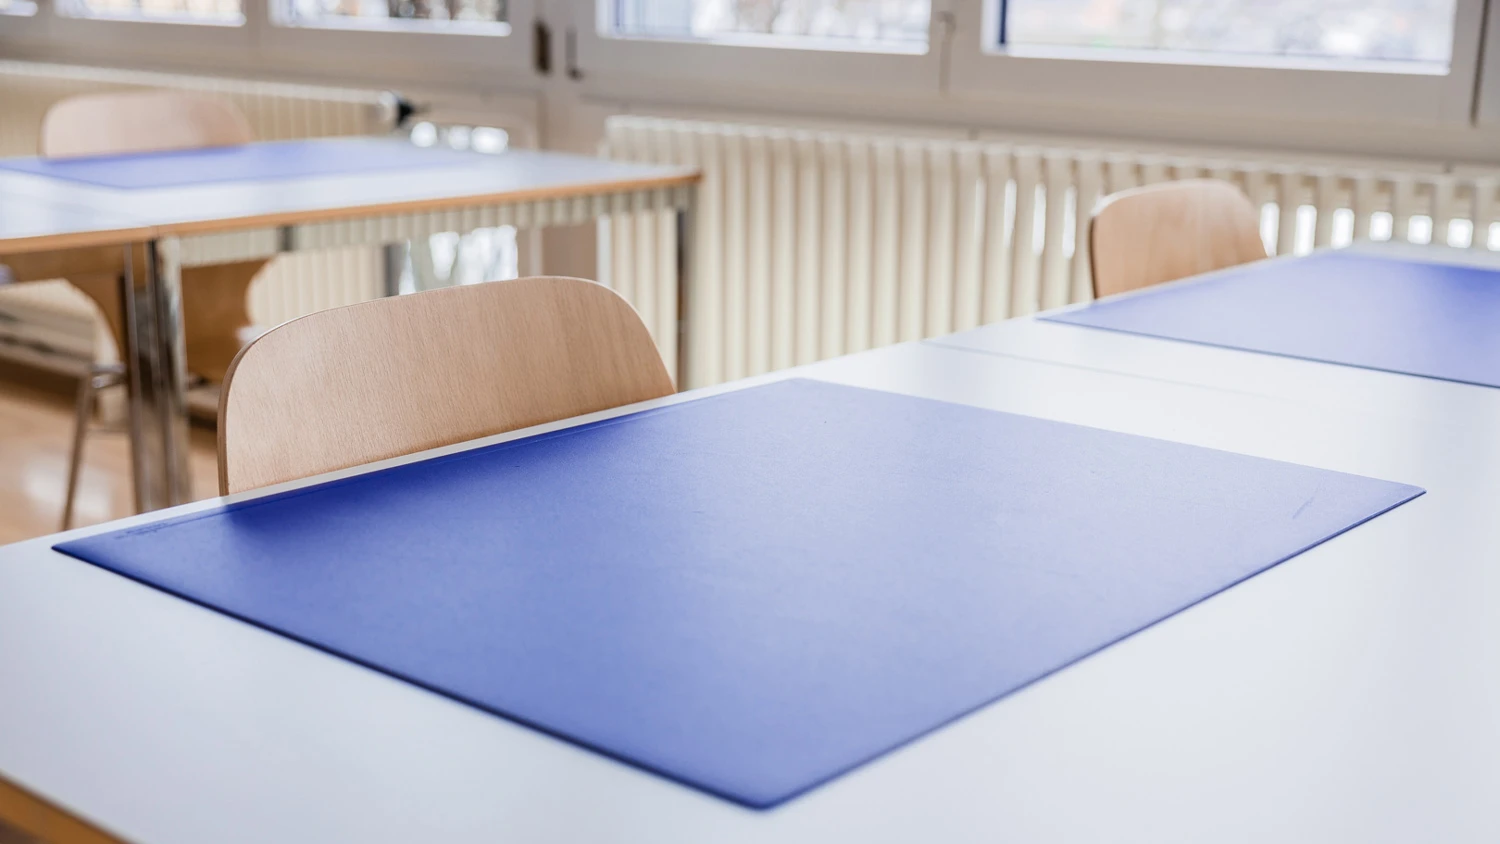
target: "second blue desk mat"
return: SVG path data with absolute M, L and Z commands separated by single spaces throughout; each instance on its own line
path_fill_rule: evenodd
M 59 545 L 60 551 L 749 807 L 769 807 L 827 781 L 1422 493 L 1411 486 L 955 404 L 814 381 L 785 381 L 416 463 Z
M 396 169 L 420 170 L 426 168 L 484 164 L 494 156 L 443 148 L 424 148 L 396 140 L 361 137 L 255 143 L 235 146 L 81 158 L 51 159 L 36 157 L 0 159 L 0 168 L 115 189 L 171 188 L 192 185 L 354 174 Z
M 1472 267 L 1417 262 L 1333 252 L 1298 259 L 1256 263 L 1192 281 L 1118 297 L 1042 317 L 1050 321 L 1500 388 L 1500 272 Z

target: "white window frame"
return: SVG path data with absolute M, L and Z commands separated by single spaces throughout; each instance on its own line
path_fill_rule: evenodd
M 940 18 L 950 0 L 933 0 L 927 49 L 923 52 L 886 52 L 860 49 L 812 40 L 800 42 L 790 38 L 781 43 L 680 40 L 640 36 L 619 36 L 603 34 L 610 23 L 610 0 L 565 0 L 569 10 L 567 25 L 575 29 L 582 82 L 589 91 L 622 96 L 645 90 L 664 92 L 730 88 L 735 96 L 754 91 L 795 102 L 800 92 L 851 92 L 898 95 L 937 95 L 939 87 L 943 24 Z M 566 46 L 560 37 L 557 58 L 566 63 Z
M 1483 62 L 1479 70 L 1478 91 L 1475 97 L 1474 115 L 1476 126 L 1482 128 L 1500 126 L 1500 0 L 1489 0 L 1494 6 L 1485 17 L 1483 40 Z
M 11 58 L 13 53 L 22 52 L 17 48 L 23 45 L 46 43 L 48 28 L 48 20 L 51 15 L 50 0 L 36 0 L 38 9 L 31 15 L 0 14 L 0 56 Z
M 1446 144 L 1481 143 L 1500 121 L 1500 6 L 1486 19 L 1483 0 L 1457 0 L 1451 73 L 1434 75 L 1279 66 L 1174 63 L 1170 55 L 1140 53 L 1130 62 L 1075 49 L 1069 58 L 995 54 L 984 49 L 996 27 L 983 0 L 933 0 L 928 51 L 921 55 L 796 47 L 754 46 L 599 35 L 600 0 L 514 0 L 509 35 L 282 26 L 270 22 L 270 0 L 244 0 L 245 24 L 238 27 L 124 20 L 67 18 L 56 14 L 53 0 L 40 0 L 37 15 L 0 17 L 0 55 L 12 58 L 342 84 L 368 83 L 410 92 L 424 88 L 435 94 L 545 96 L 565 123 L 580 121 L 582 111 L 671 110 L 684 114 L 778 113 L 831 122 L 880 121 L 982 127 L 1004 124 L 1035 130 L 1145 135 L 1170 122 L 1168 133 L 1223 136 L 1253 130 L 1255 145 L 1301 143 L 1299 139 L 1354 138 L 1371 131 L 1419 142 L 1428 128 L 1440 128 Z M 548 77 L 533 72 L 533 26 L 539 16 L 551 23 L 552 69 Z M 581 78 L 569 76 L 568 29 L 573 29 Z M 1484 67 L 1479 67 L 1481 37 L 1490 47 Z
M 1478 71 L 1480 32 L 1485 0 L 1456 0 L 1452 59 L 1446 75 L 1400 72 L 1371 61 L 1367 70 L 1334 69 L 1329 62 L 1221 57 L 1209 62 L 1146 51 L 1108 51 L 1089 48 L 1022 48 L 1006 53 L 991 48 L 999 29 L 996 0 L 958 0 L 949 92 L 956 99 L 1046 108 L 1063 105 L 1108 111 L 1177 112 L 1199 120 L 1216 117 L 1458 126 L 1469 122 Z M 1492 51 L 1491 63 L 1500 60 Z

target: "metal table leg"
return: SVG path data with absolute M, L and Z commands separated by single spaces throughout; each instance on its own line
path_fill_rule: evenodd
M 380 247 L 382 251 L 383 294 L 386 298 L 401 294 L 400 283 L 407 257 L 407 246 L 405 242 L 396 243 L 386 244 Z
M 678 302 L 676 380 L 677 390 L 682 391 L 699 385 L 690 379 L 689 365 L 694 351 L 692 344 L 697 340 L 692 335 L 691 305 L 693 273 L 695 267 L 694 238 L 696 227 L 696 208 L 697 192 L 696 187 L 689 187 L 686 204 L 676 212 Z
M 188 465 L 188 419 L 185 390 L 186 380 L 178 240 L 165 238 L 134 247 L 127 263 L 124 292 L 127 355 L 129 374 L 132 461 L 137 508 L 142 512 L 191 501 Z

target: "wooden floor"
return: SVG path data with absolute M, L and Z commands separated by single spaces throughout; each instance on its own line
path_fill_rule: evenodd
M 19 376 L 8 368 L 0 371 L 0 545 L 58 531 L 67 479 L 68 452 L 73 428 L 73 405 L 66 381 Z M 124 433 L 92 432 L 85 445 L 85 458 L 75 510 L 75 527 L 130 515 L 132 507 L 128 444 Z M 194 426 L 190 459 L 194 496 L 207 497 L 217 493 L 214 433 L 205 427 Z

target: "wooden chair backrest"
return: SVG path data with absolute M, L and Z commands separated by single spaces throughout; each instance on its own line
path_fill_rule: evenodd
M 201 94 L 172 91 L 132 91 L 74 96 L 55 103 L 44 116 L 39 154 L 52 158 L 83 157 L 236 145 L 254 141 L 253 131 L 243 114 L 229 102 Z
M 536 277 L 428 291 L 319 312 L 281 325 L 246 346 L 231 365 L 221 392 L 219 424 L 220 494 L 237 492 L 672 394 L 673 385 L 652 338 L 631 306 L 613 291 L 593 282 L 570 278 Z
M 59 101 L 45 114 L 40 139 L 40 154 L 52 158 L 86 157 L 238 145 L 253 142 L 254 136 L 246 117 L 228 101 L 196 93 L 152 90 L 79 95 Z M 239 347 L 239 334 L 250 325 L 246 296 L 250 283 L 267 262 L 260 260 L 223 265 L 182 268 L 183 316 L 188 365 L 191 371 L 212 381 L 219 381 Z M 118 348 L 124 350 L 123 318 L 119 312 L 118 270 L 91 276 L 69 274 L 69 280 L 96 301 L 109 324 Z
M 1095 298 L 1137 289 L 1268 257 L 1260 233 L 1260 214 L 1251 201 L 1233 185 L 1224 181 L 1204 179 L 1164 183 L 1120 192 L 1103 199 L 1090 225 L 1090 251 Z

